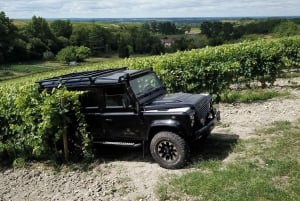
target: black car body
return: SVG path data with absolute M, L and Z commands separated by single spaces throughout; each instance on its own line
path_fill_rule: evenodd
M 44 80 L 38 82 L 40 90 L 49 90 L 60 85 L 64 85 L 68 90 L 74 90 L 85 91 L 80 98 L 82 106 L 82 112 L 84 113 L 93 142 L 97 143 L 119 145 L 127 145 L 150 144 L 150 150 L 153 157 L 162 167 L 169 168 L 179 168 L 184 165 L 188 157 L 188 145 L 191 141 L 208 136 L 220 118 L 220 113 L 213 107 L 212 98 L 209 94 L 195 94 L 181 93 L 167 94 L 166 90 L 152 69 L 140 70 L 129 70 L 125 68 L 117 68 L 115 69 L 109 69 L 69 74 Z

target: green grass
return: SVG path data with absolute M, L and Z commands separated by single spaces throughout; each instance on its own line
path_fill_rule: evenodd
M 280 78 L 285 78 L 292 79 L 290 78 L 300 77 L 300 72 L 284 72 L 280 74 L 279 77 Z
M 191 34 L 200 34 L 201 32 L 200 28 L 198 27 L 192 27 L 190 33 Z
M 0 78 L 3 77 L 14 76 L 14 74 L 12 72 L 8 71 L 1 71 L 0 69 Z
M 38 79 L 48 77 L 52 75 L 55 76 L 66 73 L 70 73 L 75 71 L 79 71 L 88 70 L 98 69 L 97 66 L 111 65 L 110 64 L 120 60 L 120 59 L 114 57 L 110 58 L 90 58 L 85 63 L 81 63 L 77 66 L 69 66 L 66 64 L 55 62 L 43 62 L 43 61 L 32 63 L 18 64 L 14 64 L 7 66 L 0 66 L 0 85 L 4 85 L 14 83 L 19 83 L 19 82 L 23 83 L 27 81 L 35 81 Z
M 8 80 L 21 77 L 28 75 L 45 72 L 47 72 L 61 68 L 62 68 L 62 65 L 58 63 L 40 62 L 36 62 L 38 63 L 20 64 L 14 64 L 10 65 L 0 66 L 0 81 Z
M 28 65 L 24 64 L 26 65 L 19 64 L 21 65 L 12 65 L 10 68 L 11 71 L 18 72 L 26 73 L 30 74 L 35 73 L 45 72 L 59 68 L 57 67 L 51 66 L 47 66 L 43 64 L 38 64 Z
M 256 200 L 300 200 L 300 134 L 299 119 L 296 123 L 292 123 L 285 121 L 277 122 L 270 128 L 258 131 L 261 137 L 247 140 L 239 140 L 239 144 L 234 148 L 232 152 L 235 156 L 230 162 L 225 163 L 219 160 L 212 160 L 201 165 L 195 164 L 198 168 L 196 171 L 192 171 L 181 176 L 169 179 L 163 184 L 159 185 L 157 189 L 157 193 L 161 200 Z
M 278 97 L 288 96 L 289 94 L 289 92 L 279 92 L 274 90 L 262 89 L 246 89 L 248 90 L 235 91 L 233 90 L 222 94 L 221 98 L 222 102 L 231 103 L 238 102 L 249 103 L 257 101 L 262 101 Z

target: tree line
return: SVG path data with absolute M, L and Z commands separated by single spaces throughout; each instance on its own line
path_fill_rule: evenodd
M 213 46 L 220 45 L 229 41 L 237 40 L 241 38 L 241 37 L 245 35 L 258 34 L 274 34 L 280 36 L 290 36 L 300 34 L 300 19 L 282 19 L 278 18 L 278 19 L 274 18 L 274 19 L 261 20 L 257 20 L 253 22 L 241 24 L 238 24 L 230 22 L 218 22 L 220 21 L 212 22 L 208 21 L 201 23 L 200 27 L 201 33 L 205 35 L 208 39 L 207 44 Z
M 152 21 L 146 22 L 141 25 L 133 25 L 119 24 L 116 26 L 105 27 L 95 23 L 73 23 L 69 20 L 56 20 L 48 22 L 47 20 L 41 17 L 33 16 L 31 20 L 23 26 L 16 26 L 13 21 L 6 16 L 4 12 L 0 12 L 0 64 L 23 61 L 39 60 L 43 59 L 47 60 L 56 59 L 64 62 L 75 61 L 81 61 L 90 56 L 110 56 L 117 53 L 119 57 L 123 58 L 128 57 L 133 54 L 144 54 L 159 55 L 168 52 L 173 52 L 201 48 L 207 46 L 214 46 L 238 40 L 243 36 L 249 34 L 267 34 L 275 32 L 282 36 L 295 35 L 300 33 L 300 19 L 285 20 L 287 19 L 278 19 L 256 20 L 250 23 L 237 22 L 202 22 L 199 26 L 201 33 L 199 34 L 187 35 L 191 30 L 191 25 L 185 24 L 178 25 L 172 22 L 162 22 Z M 165 45 L 161 39 L 171 36 L 169 45 Z
M 6 16 L 4 12 L 0 12 L 0 64 L 4 63 L 44 59 L 49 60 L 55 58 L 62 61 L 71 61 L 73 60 L 80 61 L 89 56 L 110 55 L 118 52 L 118 56 L 122 58 L 128 57 L 132 54 L 152 54 L 152 55 L 165 53 L 166 49 L 164 45 L 161 41 L 161 35 L 157 34 L 181 34 L 191 28 L 185 26 L 178 28 L 174 23 L 168 22 L 160 22 L 152 21 L 141 26 L 130 26 L 121 24 L 116 28 L 106 28 L 95 23 L 83 24 L 73 24 L 68 20 L 56 20 L 48 22 L 45 18 L 34 16 L 25 26 L 16 26 L 13 21 Z M 166 51 L 172 52 L 187 48 L 181 44 L 183 39 L 180 39 L 177 46 L 173 46 Z
M 58 54 L 58 60 L 68 56 L 72 58 L 80 58 L 85 55 L 111 54 L 117 52 L 120 57 L 124 58 L 134 53 L 141 54 L 160 54 L 165 52 L 164 46 L 161 42 L 159 37 L 154 35 L 143 27 L 121 25 L 116 29 L 108 29 L 94 23 L 88 24 L 73 24 L 68 20 L 56 20 L 48 23 L 45 18 L 33 16 L 29 23 L 24 26 L 16 26 L 11 19 L 6 16 L 4 12 L 0 12 L 0 63 L 13 62 L 54 58 Z M 69 56 L 67 53 L 75 48 L 79 54 Z M 63 50 L 60 55 L 58 53 Z

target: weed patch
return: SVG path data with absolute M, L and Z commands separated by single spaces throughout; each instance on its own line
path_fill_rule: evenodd
M 279 92 L 274 90 L 258 89 L 252 89 L 250 90 L 234 91 L 230 91 L 222 94 L 221 98 L 222 102 L 231 103 L 238 102 L 249 103 L 257 101 L 262 101 L 270 99 L 277 97 L 281 97 L 290 95 L 289 92 Z

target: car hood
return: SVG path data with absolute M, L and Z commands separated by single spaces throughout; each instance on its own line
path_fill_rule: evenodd
M 144 109 L 147 111 L 148 110 L 157 110 L 164 109 L 177 108 L 188 107 L 195 108 L 205 104 L 211 100 L 211 96 L 208 94 L 199 94 L 179 93 L 175 93 L 171 94 L 167 94 L 160 97 L 154 100 L 153 102 L 146 104 Z

